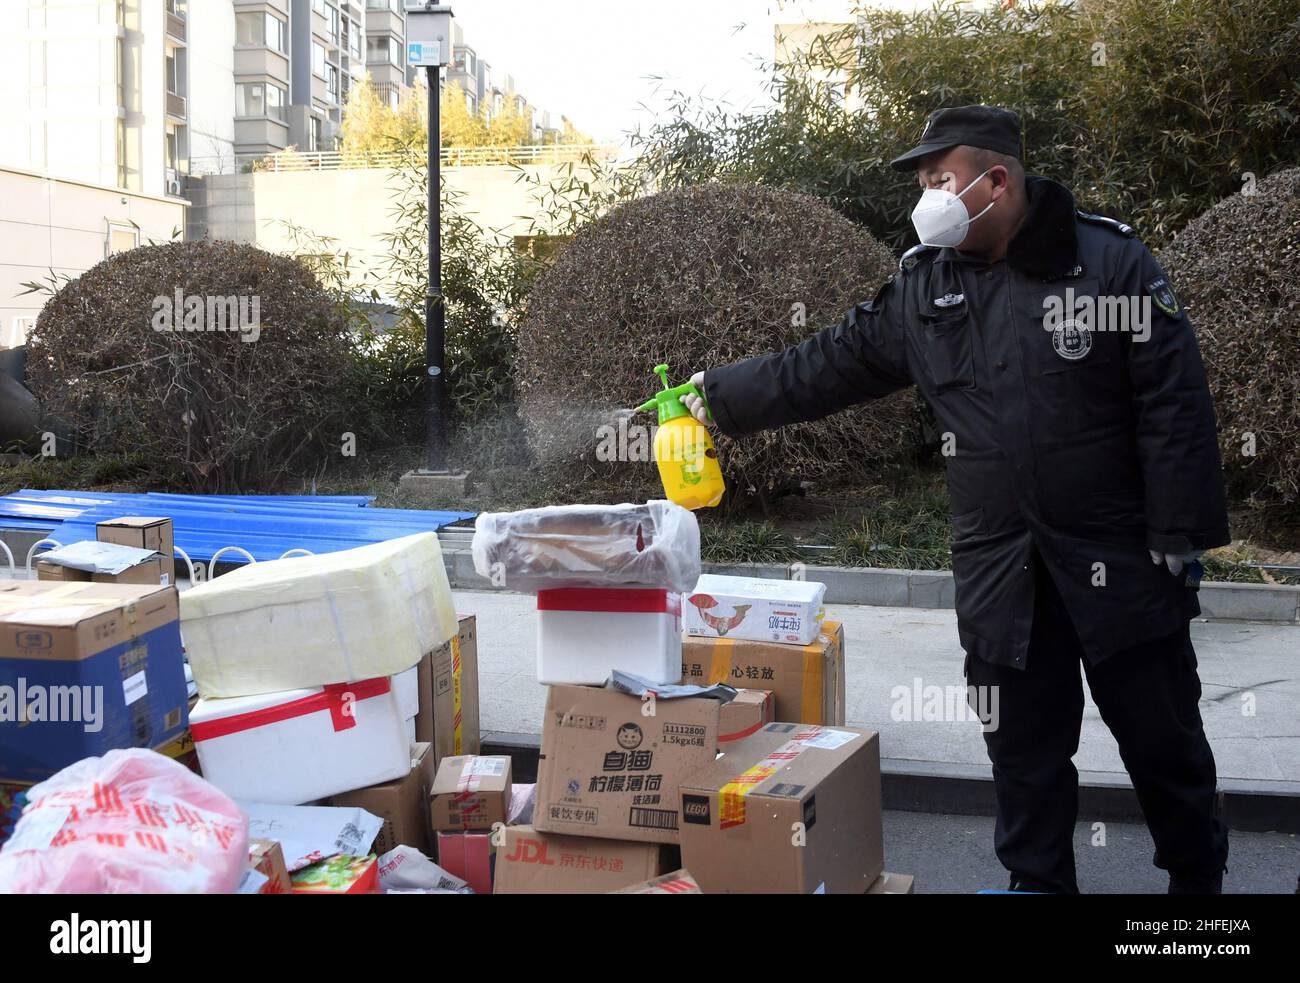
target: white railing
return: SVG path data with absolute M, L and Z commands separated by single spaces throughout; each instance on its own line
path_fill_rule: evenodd
M 600 145 L 532 145 L 523 146 L 444 148 L 441 152 L 441 164 L 446 167 L 521 165 L 578 162 L 589 156 L 598 160 L 613 160 L 617 155 L 617 148 Z M 327 151 L 305 152 L 289 150 L 265 156 L 253 166 L 255 170 L 280 171 L 371 169 L 393 169 L 403 167 L 424 167 L 427 157 L 426 151 L 391 150 L 387 151 Z

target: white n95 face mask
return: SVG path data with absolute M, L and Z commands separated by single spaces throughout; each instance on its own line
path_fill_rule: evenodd
M 987 169 L 956 195 L 946 190 L 926 188 L 910 216 L 921 244 L 942 247 L 957 247 L 964 239 L 969 225 L 988 211 L 994 205 L 993 200 L 973 218 L 960 198 L 987 174 Z

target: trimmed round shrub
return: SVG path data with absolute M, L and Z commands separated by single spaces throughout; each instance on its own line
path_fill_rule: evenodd
M 896 257 L 870 234 L 815 197 L 768 187 L 714 183 L 663 192 L 624 204 L 580 232 L 536 283 L 520 327 L 520 358 L 517 373 L 521 407 L 532 447 L 542 464 L 599 464 L 602 436 L 618 425 L 615 411 L 639 405 L 660 388 L 652 367 L 666 361 L 672 385 L 685 383 L 693 372 L 785 347 L 842 318 L 855 303 L 868 298 L 896 269 Z M 905 391 L 830 417 L 734 440 L 714 432 L 732 503 L 789 487 L 795 482 L 862 476 L 874 464 L 914 447 L 921 441 L 915 395 Z M 655 417 L 646 415 L 631 422 L 654 425 Z M 654 468 L 649 461 L 613 466 Z
M 1234 499 L 1262 504 L 1292 504 L 1300 501 L 1300 168 L 1290 168 L 1261 179 L 1250 194 L 1237 193 L 1215 205 L 1186 226 L 1159 257 L 1196 330 L 1216 408 L 1223 461 Z
M 314 462 L 327 446 L 338 452 L 348 400 L 349 344 L 343 316 L 314 275 L 299 260 L 228 241 L 196 241 L 147 246 L 112 256 L 61 288 L 43 308 L 29 342 L 29 382 L 46 415 L 85 452 L 143 457 L 151 480 L 199 491 L 262 489 Z

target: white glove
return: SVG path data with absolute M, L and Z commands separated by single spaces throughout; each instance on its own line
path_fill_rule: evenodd
M 1195 551 L 1185 554 L 1175 554 L 1163 553 L 1153 550 L 1148 550 L 1153 563 L 1157 566 L 1164 562 L 1171 574 L 1176 576 L 1181 573 L 1186 566 L 1197 560 L 1203 555 L 1204 551 Z
M 680 400 L 696 420 L 703 424 L 711 426 L 714 422 L 704 398 L 691 394 L 681 395 Z M 704 383 L 704 371 L 694 373 L 688 381 L 702 391 Z

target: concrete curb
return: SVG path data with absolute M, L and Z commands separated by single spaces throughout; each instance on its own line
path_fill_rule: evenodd
M 870 605 L 952 610 L 955 606 L 955 590 L 952 572 L 831 566 L 756 564 L 705 564 L 704 572 L 761 578 L 813 580 L 827 584 L 827 603 Z M 1202 617 L 1210 620 L 1269 622 L 1283 624 L 1300 624 L 1300 586 L 1206 582 L 1199 589 Z M 457 545 L 444 549 L 444 559 L 453 589 L 500 590 L 475 572 L 470 551 Z
M 990 766 L 884 758 L 882 762 L 882 798 L 884 809 L 927 813 L 989 816 L 997 814 Z M 1300 833 L 1300 782 L 1258 780 L 1220 779 L 1217 796 L 1220 817 L 1230 829 L 1242 831 Z M 1144 823 L 1144 818 L 1133 788 L 1125 775 L 1114 773 L 1079 772 L 1079 819 L 1085 821 Z M 511 755 L 514 779 L 521 783 L 535 782 L 540 740 L 538 735 L 487 731 L 482 735 L 481 754 Z

